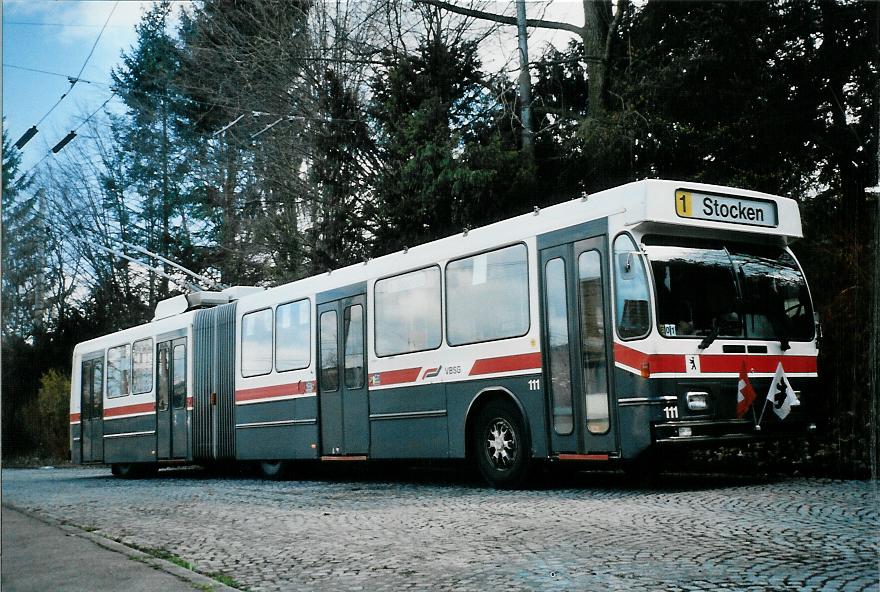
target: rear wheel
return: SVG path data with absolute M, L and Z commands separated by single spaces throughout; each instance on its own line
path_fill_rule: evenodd
M 111 472 L 114 476 L 125 479 L 135 479 L 153 476 L 158 472 L 158 466 L 152 463 L 115 463 L 111 465 Z
M 268 460 L 259 462 L 259 472 L 263 478 L 273 480 L 279 480 L 285 478 L 288 473 L 288 465 L 286 462 L 279 460 Z
M 517 488 L 525 483 L 530 463 L 530 444 L 523 420 L 517 408 L 511 402 L 501 400 L 490 402 L 478 415 L 473 433 L 472 450 L 476 458 L 476 462 L 482 476 L 491 486 L 501 489 Z

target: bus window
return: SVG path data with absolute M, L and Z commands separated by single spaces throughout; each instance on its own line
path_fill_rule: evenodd
M 571 372 L 568 322 L 568 305 L 566 291 L 566 276 L 563 258 L 554 258 L 547 262 L 545 269 L 545 292 L 549 350 L 548 354 L 554 430 L 561 435 L 571 434 L 573 428 L 573 414 L 571 384 Z
M 159 344 L 158 348 L 157 371 L 157 407 L 158 411 L 164 411 L 168 409 L 169 405 L 169 349 L 167 344 Z
M 132 394 L 141 394 L 150 392 L 152 388 L 153 340 L 149 338 L 134 342 L 132 346 Z
M 243 315 L 242 319 L 241 340 L 242 355 L 241 360 L 241 373 L 243 377 L 248 377 L 266 374 L 270 372 L 272 368 L 272 309 L 265 309 Z
M 706 336 L 713 332 L 720 337 L 742 337 L 742 325 L 737 314 L 737 287 L 728 252 L 723 247 L 709 248 L 698 248 L 652 245 L 646 247 L 653 271 L 657 292 L 657 315 L 660 334 L 666 337 Z
M 646 336 L 650 330 L 649 291 L 647 276 L 642 257 L 631 237 L 626 234 L 620 234 L 614 241 L 613 249 L 615 280 L 615 310 L 618 335 L 623 339 L 632 339 Z
M 593 250 L 582 252 L 578 259 L 578 290 L 580 302 L 580 322 L 582 346 L 583 379 L 586 407 L 586 424 L 589 431 L 594 434 L 602 434 L 607 432 L 610 426 L 604 316 L 603 287 L 600 252 Z
M 172 377 L 172 404 L 175 409 L 184 409 L 186 404 L 186 347 L 182 343 L 174 346 L 173 350 Z
M 795 260 L 787 251 L 778 247 L 663 237 L 646 237 L 646 247 L 657 290 L 657 320 L 660 334 L 667 338 L 712 335 L 728 338 L 812 340 L 814 331 L 813 313 L 805 280 Z
M 114 398 L 129 395 L 129 384 L 131 361 L 130 350 L 130 346 L 127 344 L 107 349 L 107 398 Z
M 93 419 L 100 419 L 103 415 L 102 411 L 103 405 L 103 360 L 100 359 L 93 362 L 92 389 L 92 411 L 90 417 Z
M 377 357 L 435 349 L 441 345 L 441 312 L 440 269 L 435 266 L 376 281 L 375 286 L 375 347 Z
M 743 310 L 747 337 L 754 339 L 786 339 L 796 341 L 812 341 L 815 328 L 811 303 L 805 279 L 792 255 L 780 248 L 742 247 L 732 246 L 731 259 L 743 286 Z
M 93 363 L 91 362 L 82 362 L 81 369 L 81 375 L 80 379 L 81 387 L 81 403 L 80 408 L 81 420 L 86 420 L 91 419 L 91 374 Z
M 523 243 L 450 262 L 446 267 L 447 319 L 448 343 L 454 346 L 526 335 L 529 329 L 529 308 L 527 250 Z
M 364 350 L 363 307 L 359 304 L 345 308 L 344 316 L 345 336 L 345 387 L 349 389 L 357 389 L 364 386 Z
M 321 314 L 320 319 L 320 353 L 321 383 L 320 387 L 322 391 L 334 391 L 338 389 L 339 382 L 338 371 L 337 315 L 336 311 L 328 311 Z
M 310 301 L 305 299 L 290 303 L 281 305 L 276 308 L 275 323 L 275 334 L 276 342 L 275 346 L 276 370 L 280 372 L 308 367 L 310 363 Z

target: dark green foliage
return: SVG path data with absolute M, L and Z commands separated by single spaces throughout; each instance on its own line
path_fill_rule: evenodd
M 122 65 L 112 72 L 116 91 L 127 107 L 126 115 L 116 120 L 113 127 L 117 149 L 109 170 L 118 172 L 116 176 L 104 178 L 108 198 L 122 205 L 117 210 L 121 239 L 139 244 L 150 251 L 185 265 L 191 265 L 192 246 L 187 219 L 191 212 L 186 187 L 189 162 L 180 142 L 183 123 L 177 114 L 182 108 L 183 99 L 173 82 L 181 67 L 175 41 L 168 29 L 171 7 L 170 1 L 155 5 L 145 13 L 136 30 L 138 36 L 136 45 L 122 56 Z M 151 277 L 149 284 L 149 304 L 153 305 L 170 294 L 168 279 Z M 137 215 L 124 205 L 125 199 L 141 203 Z M 171 269 L 163 263 L 166 274 Z
M 498 128 L 504 117 L 487 91 L 488 82 L 480 70 L 476 43 L 442 36 L 429 25 L 428 32 L 414 52 L 407 54 L 389 54 L 373 82 L 374 99 L 371 113 L 379 128 L 378 138 L 382 168 L 376 178 L 373 211 L 378 223 L 375 234 L 374 252 L 383 253 L 426 242 L 518 213 L 522 205 L 504 199 L 530 171 L 519 171 L 520 157 L 509 141 L 505 142 Z

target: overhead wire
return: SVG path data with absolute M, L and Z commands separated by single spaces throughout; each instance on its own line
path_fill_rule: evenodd
M 1 65 L 5 68 L 9 68 L 26 71 L 43 74 L 66 78 L 69 80 L 75 77 L 71 75 L 45 70 L 16 65 L 14 64 L 4 63 Z M 110 85 L 104 82 L 102 82 L 79 78 L 78 82 L 97 85 L 101 86 L 110 87 Z
M 35 127 L 40 125 L 54 110 L 69 94 L 79 80 L 79 78 L 93 55 L 96 47 L 102 36 L 107 24 L 115 11 L 119 3 L 117 0 L 110 12 L 88 54 L 77 76 L 73 78 L 67 78 L 70 82 L 70 87 L 35 125 Z
M 113 91 L 109 97 L 96 109 L 91 113 L 73 129 L 67 137 L 73 134 L 89 121 L 116 96 L 116 91 Z M 23 179 L 37 168 L 45 159 L 53 154 L 59 152 L 51 149 L 46 152 L 42 158 L 33 165 L 26 171 L 22 173 L 18 176 L 17 181 Z

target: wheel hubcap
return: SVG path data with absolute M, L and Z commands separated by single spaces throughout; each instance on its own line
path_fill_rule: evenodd
M 490 460 L 495 468 L 501 470 L 506 470 L 510 468 L 515 461 L 518 450 L 518 444 L 515 432 L 512 426 L 506 419 L 500 418 L 496 418 L 491 422 L 486 434 L 486 451 Z

